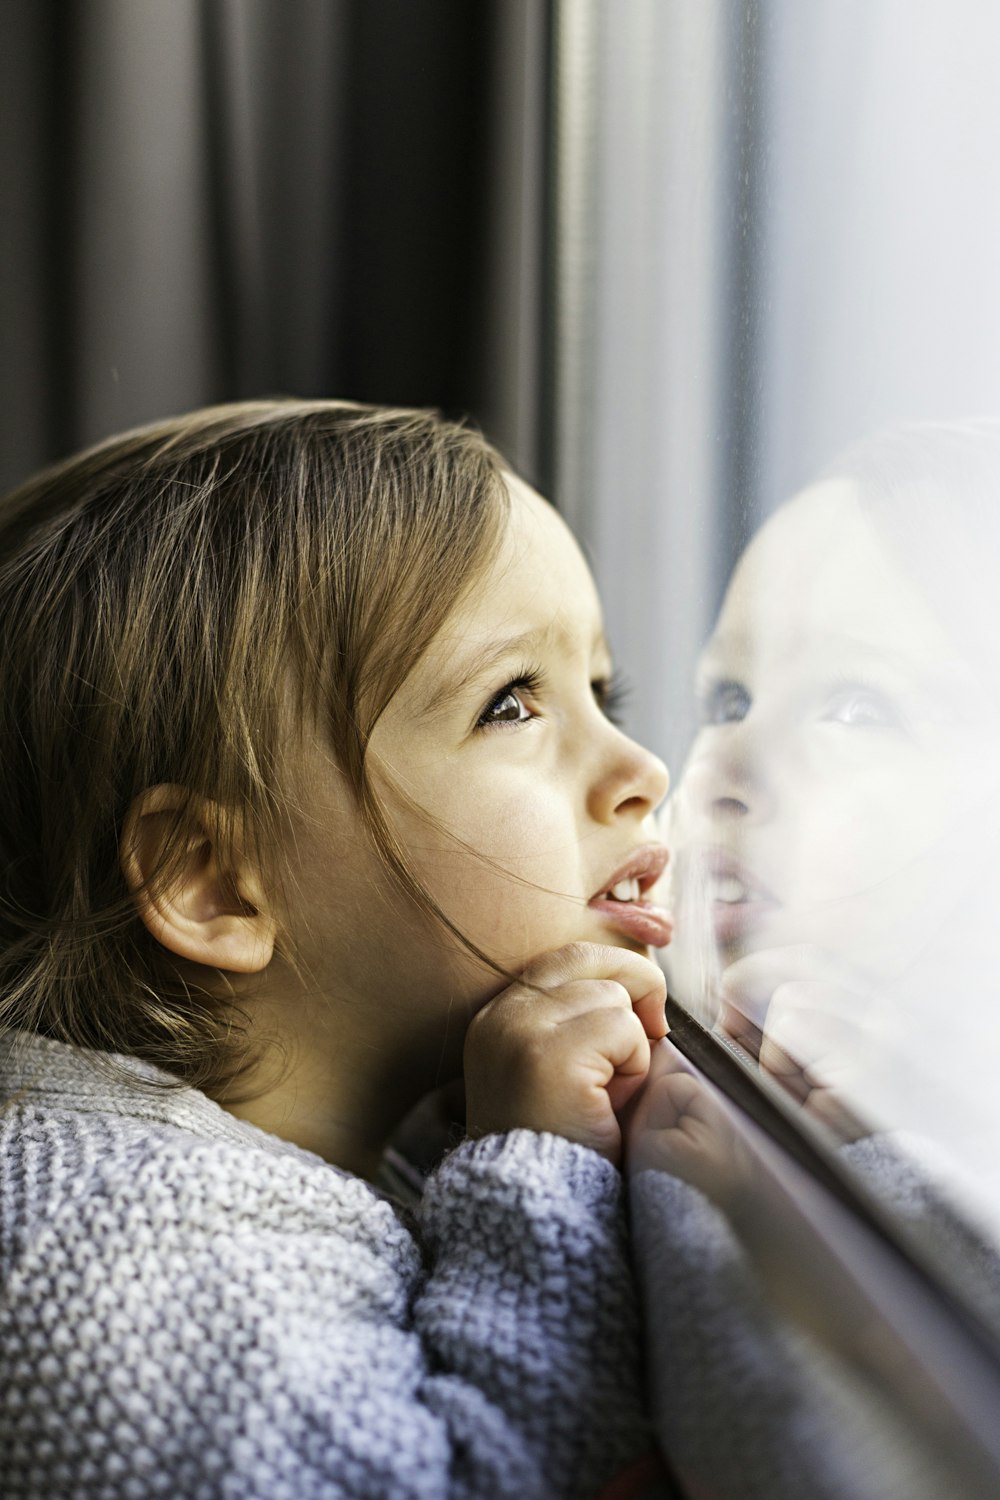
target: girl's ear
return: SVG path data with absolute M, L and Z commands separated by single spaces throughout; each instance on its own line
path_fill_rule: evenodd
M 200 965 L 237 973 L 262 972 L 272 959 L 278 927 L 269 908 L 258 871 L 242 854 L 237 840 L 225 867 L 220 862 L 213 829 L 219 825 L 213 805 L 196 801 L 182 786 L 160 785 L 147 789 L 133 803 L 125 820 L 120 855 L 123 873 L 141 919 L 153 937 L 175 955 Z M 171 852 L 169 878 L 159 877 L 168 848 Z

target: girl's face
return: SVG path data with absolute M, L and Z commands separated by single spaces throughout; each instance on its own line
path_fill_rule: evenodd
M 667 770 L 656 757 L 627 738 L 606 715 L 611 668 L 595 587 L 579 551 L 558 515 L 526 486 L 510 478 L 511 517 L 497 559 L 454 613 L 379 721 L 369 745 L 372 772 L 411 868 L 458 928 L 497 962 L 515 972 L 541 952 L 578 940 L 639 948 L 669 939 L 668 924 L 645 899 L 666 861 L 652 813 L 667 791 Z M 317 744 L 308 755 L 304 781 L 307 813 L 296 830 L 290 936 L 301 962 L 324 993 L 358 998 L 396 1024 L 426 1029 L 427 1043 L 441 1050 L 442 1019 L 453 1018 L 452 1041 L 459 1044 L 469 1016 L 505 983 L 399 893 L 381 867 L 330 755 Z
M 678 929 L 675 955 L 686 984 L 714 947 L 716 972 L 746 953 L 800 944 L 816 944 L 860 971 L 884 977 L 911 963 L 983 853 L 976 820 L 995 782 L 996 723 L 986 724 L 985 693 L 912 583 L 894 564 L 865 518 L 852 485 L 839 481 L 817 485 L 773 517 L 750 546 L 736 571 L 699 669 L 700 728 L 669 812 Z

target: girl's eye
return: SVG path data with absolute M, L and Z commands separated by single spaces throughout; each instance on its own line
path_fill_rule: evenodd
M 734 680 L 721 680 L 711 684 L 701 696 L 700 709 L 701 724 L 707 726 L 739 722 L 746 718 L 752 705 L 752 697 L 744 685 Z
M 822 716 L 824 721 L 837 723 L 848 727 L 866 729 L 886 729 L 902 727 L 902 717 L 888 696 L 877 690 L 860 685 L 847 684 L 832 695 Z
M 542 677 L 537 671 L 525 671 L 509 682 L 494 695 L 477 720 L 477 728 L 524 723 L 536 716 L 528 707 L 525 699 L 538 691 Z
M 524 722 L 532 716 L 514 689 L 506 689 L 488 705 L 478 720 L 479 727 L 495 724 Z

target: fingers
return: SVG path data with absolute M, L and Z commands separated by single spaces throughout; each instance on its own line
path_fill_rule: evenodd
M 693 1113 L 696 1117 L 700 1114 L 705 1092 L 697 1077 L 692 1074 L 685 1059 L 667 1040 L 651 1045 L 649 1065 L 644 1085 L 625 1117 L 624 1126 L 629 1143 L 630 1156 L 640 1143 L 647 1142 L 652 1136 L 678 1130 L 685 1116 Z
M 593 1012 L 570 1023 L 575 1027 L 574 1048 L 578 1048 L 589 1027 L 593 1027 L 592 1045 L 595 1059 L 595 1079 L 605 1089 L 613 1111 L 618 1115 L 642 1086 L 647 1076 L 650 1057 L 649 1040 L 635 1012 L 618 1010 L 609 1015 Z M 605 1074 L 599 1081 L 599 1070 Z
M 491 1001 L 473 1019 L 466 1038 L 465 1072 L 469 1093 L 469 1128 L 472 1135 L 522 1127 L 552 1131 L 595 1148 L 616 1162 L 620 1156 L 620 1133 L 617 1116 L 642 1085 L 650 1064 L 650 1039 L 664 1035 L 665 982 L 659 969 L 640 953 L 595 945 L 574 945 L 539 957 L 526 967 L 519 981 Z
M 742 1187 L 753 1179 L 746 1152 L 720 1102 L 703 1080 L 684 1071 L 661 1073 L 646 1088 L 627 1138 L 627 1157 L 632 1170 L 656 1169 L 681 1178 L 723 1204 L 734 1202 Z
M 760 1066 L 808 1113 L 845 1141 L 855 1139 L 867 1132 L 852 1104 L 869 1060 L 870 1038 L 868 1034 L 872 997 L 824 983 L 801 982 L 782 985 L 775 991 L 768 1016 L 766 1032 L 760 1051 Z
M 580 981 L 603 981 L 620 986 L 649 1038 L 655 1040 L 668 1034 L 665 1016 L 666 984 L 662 971 L 649 959 L 628 949 L 592 944 L 574 944 L 540 956 L 527 966 L 521 976 L 522 984 L 546 990 L 569 987 Z
M 759 1058 L 765 1031 L 771 1031 L 771 1008 L 776 992 L 790 985 L 822 984 L 839 990 L 849 988 L 853 981 L 842 964 L 829 953 L 816 945 L 801 944 L 749 954 L 728 967 L 721 979 L 718 1029 L 740 1045 L 755 1058 Z

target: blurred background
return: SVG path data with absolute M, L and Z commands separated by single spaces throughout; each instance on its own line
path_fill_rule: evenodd
M 4 488 L 47 459 L 127 426 L 205 403 L 268 393 L 336 395 L 471 414 L 528 471 L 537 466 L 549 8 L 542 0 L 150 0 L 9 0 L 0 17 L 0 204 L 5 228 L 0 245 L 0 310 Z

